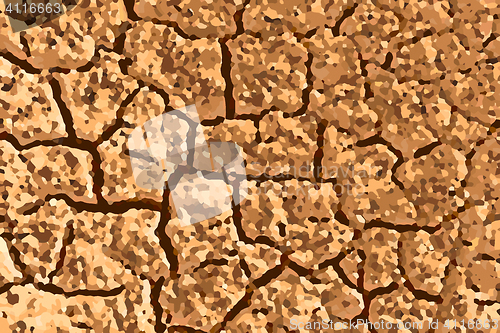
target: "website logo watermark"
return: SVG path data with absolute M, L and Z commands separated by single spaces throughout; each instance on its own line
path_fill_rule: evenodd
M 231 209 L 233 205 L 237 205 L 247 196 L 248 192 L 246 173 L 241 147 L 232 142 L 207 141 L 204 134 L 195 105 L 191 105 L 180 109 L 174 110 L 152 119 L 142 126 L 136 128 L 129 136 L 128 145 L 133 173 L 137 185 L 145 189 L 164 189 L 167 185 L 172 195 L 173 203 L 177 216 L 183 225 L 193 224 L 219 215 Z

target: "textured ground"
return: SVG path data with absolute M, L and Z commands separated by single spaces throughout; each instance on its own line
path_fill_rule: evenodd
M 4 13 L 0 13 L 0 332 L 291 332 L 291 321 L 368 319 L 372 321 L 487 320 L 500 319 L 500 246 L 495 239 L 500 231 L 499 195 L 500 163 L 500 7 L 495 0 L 406 1 L 258 0 L 137 0 L 88 0 L 48 24 L 13 34 Z M 244 150 L 250 189 L 249 197 L 230 212 L 184 228 L 177 219 L 167 190 L 144 190 L 136 185 L 131 171 L 126 139 L 134 128 L 167 111 L 195 103 L 208 138 L 238 143 Z

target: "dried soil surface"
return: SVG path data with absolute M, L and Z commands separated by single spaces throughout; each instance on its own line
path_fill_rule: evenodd
M 491 321 L 500 317 L 500 219 L 500 136 L 500 6 L 496 0 L 405 1 L 262 0 L 88 0 L 45 25 L 14 34 L 3 11 L 0 20 L 0 332 L 298 332 L 297 322 L 367 320 L 374 322 L 440 322 L 440 327 L 430 332 L 466 332 L 463 328 L 444 329 L 446 319 Z M 224 214 L 184 227 L 176 215 L 169 189 L 146 190 L 135 182 L 127 142 L 134 128 L 163 113 L 195 103 L 207 138 L 238 143 L 243 149 L 249 188 L 247 198 Z M 424 329 L 391 330 L 401 332 L 428 331 Z M 369 332 L 366 326 L 354 331 Z

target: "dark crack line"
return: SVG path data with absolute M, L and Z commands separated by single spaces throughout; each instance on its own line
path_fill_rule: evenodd
M 449 278 L 451 270 L 452 261 L 455 259 L 451 258 L 452 259 L 445 268 L 444 273 L 444 277 L 440 279 L 440 280 L 444 287 L 445 284 L 445 281 Z
M 345 10 L 343 12 L 341 17 L 337 20 L 335 24 L 331 29 L 333 36 L 336 37 L 340 36 L 340 28 L 343 22 L 349 17 L 353 15 L 356 9 L 359 5 L 360 4 L 356 3 L 351 8 L 350 6 Z
M 197 272 L 200 268 L 201 269 L 205 268 L 210 265 L 221 266 L 225 266 L 229 264 L 229 261 L 226 259 L 222 258 L 220 259 L 208 259 L 202 262 L 201 263 L 200 265 L 193 270 L 193 272 Z
M 367 147 L 373 145 L 380 144 L 389 147 L 393 145 L 391 144 L 378 134 L 376 134 L 368 138 L 358 141 L 354 144 L 358 147 Z
M 82 322 L 79 322 L 76 326 L 76 328 L 86 329 L 93 330 L 94 330 L 93 328 Z
M 372 302 L 376 297 L 381 295 L 388 294 L 399 288 L 399 284 L 393 282 L 386 287 L 380 287 L 370 291 L 363 294 L 363 309 L 360 314 L 354 317 L 352 321 L 356 322 L 358 320 L 369 321 L 369 310 Z M 377 332 L 373 327 L 368 329 L 371 333 L 375 333 Z
M 95 67 L 95 63 L 96 63 L 100 60 L 100 56 L 99 52 L 98 52 L 100 48 L 99 47 L 95 49 L 94 54 L 90 61 L 86 64 L 81 66 L 76 69 L 79 72 L 87 72 L 91 70 L 91 69 Z
M 242 221 L 243 217 L 241 211 L 241 203 L 236 205 L 234 199 L 235 198 L 231 197 L 231 205 L 233 214 L 232 215 L 233 222 L 237 232 L 238 239 L 246 244 L 254 245 L 257 244 L 264 244 L 279 250 L 279 245 L 266 236 L 262 235 L 259 236 L 254 240 L 247 236 L 243 228 Z
M 260 130 L 260 121 L 267 115 L 274 111 L 277 111 L 277 107 L 273 106 L 271 108 L 263 110 L 259 115 L 251 114 L 244 114 L 236 115 L 235 119 L 240 120 L 252 120 L 256 129 L 256 136 L 255 141 L 258 145 L 262 142 L 262 138 Z
M 259 244 L 263 244 L 279 250 L 282 252 L 279 245 L 272 240 L 266 236 L 262 235 L 256 237 L 255 240 L 246 235 L 242 225 L 242 216 L 241 209 L 240 205 L 236 205 L 235 206 L 233 202 L 233 212 L 232 219 L 233 217 L 233 222 L 237 231 L 238 239 L 246 244 L 252 245 Z
M 317 182 L 314 178 L 300 177 L 296 177 L 290 174 L 283 174 L 283 173 L 273 176 L 266 174 L 262 174 L 258 176 L 252 175 L 247 175 L 247 181 L 256 181 L 258 187 L 263 183 L 268 181 L 275 182 L 279 183 L 284 181 L 295 180 L 302 182 L 309 182 L 313 185 L 318 185 L 326 183 L 332 183 L 333 185 L 337 184 L 337 178 L 320 179 Z
M 245 0 L 245 1 L 242 6 L 243 6 L 242 9 L 236 11 L 233 17 L 237 27 L 236 32 L 231 37 L 233 40 L 239 36 L 245 33 L 245 29 L 243 23 L 243 16 L 245 11 L 248 4 L 250 4 L 251 0 Z
M 486 61 L 484 61 L 488 64 L 495 64 L 499 62 L 500 62 L 500 55 L 499 57 L 486 59 Z
M 365 275 L 366 255 L 364 250 L 358 249 L 356 251 L 361 261 L 358 265 L 358 271 L 357 269 L 358 276 L 358 280 L 357 278 L 356 284 L 359 289 L 364 291 L 363 294 L 363 301 L 364 305 L 368 299 L 368 293 L 365 289 Z
M 231 75 L 232 61 L 231 63 L 232 56 L 230 51 L 227 45 L 227 39 L 219 39 L 219 43 L 221 48 L 222 56 L 221 70 L 221 74 L 225 81 L 225 87 L 224 94 L 226 113 L 226 119 L 234 119 L 236 110 L 236 103 L 233 92 L 234 90 L 234 85 L 232 81 Z
M 118 37 L 117 37 L 113 43 L 113 47 L 112 51 L 118 54 L 123 54 L 126 38 L 126 32 L 134 26 L 128 22 L 123 22 L 119 29 L 120 33 L 121 32 Z
M 87 211 L 94 212 L 104 211 L 104 212 L 120 214 L 132 209 L 148 209 L 156 211 L 160 211 L 161 205 L 153 200 L 147 199 L 138 200 L 133 199 L 116 202 L 110 204 L 102 198 L 101 188 L 104 183 L 104 172 L 100 167 L 102 162 L 99 154 L 93 143 L 87 140 L 72 138 L 62 138 L 51 140 L 38 140 L 26 145 L 21 145 L 15 136 L 3 131 L 0 135 L 0 140 L 4 140 L 10 143 L 16 150 L 21 151 L 41 146 L 49 147 L 58 146 L 73 148 L 83 150 L 89 152 L 93 158 L 92 166 L 92 170 L 94 174 L 93 179 L 94 184 L 93 188 L 93 192 L 97 197 L 97 203 L 88 203 L 75 201 L 65 194 L 48 195 L 45 199 L 46 203 L 52 198 L 64 200 L 70 206 L 74 208 L 79 212 Z M 33 206 L 25 207 L 27 208 L 19 213 L 23 214 L 30 214 L 38 210 L 44 203 L 35 202 Z
M 496 261 L 496 259 L 490 255 L 485 253 L 480 253 L 473 259 L 475 260 L 479 260 L 492 261 Z
M 365 290 L 359 288 L 359 286 L 353 283 L 348 277 L 340 265 L 340 262 L 349 254 L 355 249 L 350 247 L 349 249 L 345 249 L 341 252 L 334 258 L 326 260 L 319 264 L 318 267 L 319 270 L 326 268 L 330 266 L 333 268 L 343 283 L 352 289 L 358 292 L 363 295 L 365 294 Z
M 30 74 L 39 74 L 42 72 L 41 70 L 36 68 L 30 64 L 27 60 L 22 60 L 14 56 L 12 53 L 8 52 L 0 52 L 0 56 L 4 58 L 10 62 L 11 63 L 19 67 L 26 72 Z
M 363 308 L 360 314 L 359 314 L 352 319 L 354 321 L 360 320 L 369 321 L 369 312 L 370 306 L 372 301 L 376 296 L 389 293 L 398 288 L 398 283 L 392 282 L 389 286 L 376 288 L 370 291 L 366 291 L 364 284 L 365 272 L 364 268 L 366 264 L 366 259 L 367 257 L 364 251 L 358 249 L 357 252 L 362 261 L 358 266 L 358 278 L 356 282 L 357 291 L 362 294 L 363 302 Z M 378 332 L 372 328 L 368 330 L 373 333 Z M 351 284 L 355 284 L 351 282 Z
M 342 208 L 340 203 L 337 208 L 337 212 L 335 212 L 334 216 L 335 220 L 344 225 L 349 227 L 350 225 L 350 221 L 346 214 L 342 211 Z
M 366 264 L 366 255 L 363 250 L 358 249 L 357 252 L 358 255 L 362 261 L 358 265 L 357 274 L 358 272 L 358 278 L 356 282 L 356 284 L 359 289 L 363 291 L 362 295 L 363 301 L 363 309 L 361 313 L 364 317 L 369 318 L 369 309 L 371 301 L 369 294 L 365 289 L 364 284 L 365 274 L 365 270 L 364 268 Z
M 496 132 L 496 130 L 500 128 L 500 120 L 495 120 L 490 126 L 488 131 L 488 135 L 490 135 L 495 132 Z
M 252 290 L 247 287 L 245 295 L 239 300 L 236 304 L 226 315 L 223 320 L 223 322 L 213 327 L 210 331 L 211 333 L 216 332 L 221 332 L 227 324 L 227 322 L 228 322 L 234 319 L 237 315 L 239 313 L 246 308 L 250 306 L 251 302 L 251 298 L 254 294 L 254 290 Z M 276 276 L 277 276 L 282 273 L 280 271 Z
M 399 288 L 399 284 L 395 282 L 391 282 L 388 286 L 384 287 L 379 287 L 374 289 L 369 292 L 369 297 L 370 301 L 374 299 L 378 296 L 389 294 L 395 290 L 396 290 Z
M 453 18 L 455 15 L 455 10 L 453 9 L 453 5 L 450 0 L 446 1 L 448 2 L 450 8 L 448 9 L 447 14 L 451 17 L 449 18 Z
M 316 132 L 318 136 L 317 140 L 317 144 L 318 148 L 314 154 L 313 165 L 313 176 L 316 182 L 323 182 L 323 168 L 322 164 L 324 156 L 325 137 L 324 136 L 328 123 L 326 120 L 321 120 L 318 125 L 318 127 Z
M 141 81 L 138 88 L 136 89 L 124 99 L 120 105 L 119 109 L 117 110 L 116 117 L 113 124 L 104 130 L 100 138 L 93 142 L 93 146 L 97 146 L 105 141 L 109 140 L 119 129 L 123 127 L 124 123 L 123 117 L 126 109 L 132 103 L 134 99 L 139 93 L 143 87 L 143 83 Z
M 64 200 L 67 205 L 79 212 L 101 212 L 107 214 L 122 214 L 132 209 L 140 210 L 145 209 L 155 211 L 161 211 L 162 204 L 150 199 L 143 199 L 139 200 L 135 199 L 131 199 L 122 201 L 114 202 L 110 204 L 104 201 L 97 204 L 88 203 L 75 201 L 66 194 L 58 194 L 52 195 L 52 194 L 45 197 L 45 202 L 52 200 L 50 199 Z
M 381 64 L 381 68 L 390 72 L 393 73 L 395 72 L 395 69 L 392 68 L 391 65 L 394 58 L 393 54 L 390 52 L 388 52 L 385 59 L 383 64 Z
M 403 192 L 405 189 L 404 184 L 397 178 L 396 173 L 397 169 L 404 163 L 404 159 L 402 153 L 398 151 L 400 153 L 399 157 L 398 155 L 396 155 L 398 158 L 396 162 L 391 169 L 391 179 Z
M 408 280 L 404 281 L 404 285 L 413 295 L 416 299 L 422 300 L 426 300 L 430 302 L 434 302 L 438 304 L 440 304 L 443 302 L 443 298 L 439 295 L 432 295 L 425 291 L 421 290 L 415 289 L 412 283 Z
M 395 282 L 391 282 L 388 286 L 384 287 L 379 287 L 369 291 L 365 289 L 364 283 L 365 273 L 365 268 L 367 256 L 363 250 L 359 249 L 358 248 L 357 253 L 362 261 L 358 265 L 358 272 L 357 286 L 362 293 L 363 299 L 363 309 L 360 314 L 355 317 L 352 321 L 356 321 L 359 319 L 365 320 L 369 320 L 369 311 L 371 303 L 376 297 L 381 295 L 388 294 L 399 288 L 399 285 Z M 373 328 L 370 332 L 376 332 Z
M 52 67 L 48 70 L 50 74 L 54 73 L 69 74 L 71 71 L 71 69 L 65 68 L 59 67 L 61 66 L 55 66 L 57 67 Z
M 368 70 L 367 72 L 366 67 L 369 63 L 370 62 L 368 60 L 364 60 L 362 54 L 358 52 L 358 59 L 360 63 L 359 67 L 361 72 L 360 75 L 366 79 L 368 75 Z M 363 85 L 364 90 L 365 88 L 365 93 L 363 97 L 363 100 L 365 103 L 368 98 L 373 97 L 373 93 L 371 89 L 371 85 L 369 81 L 365 81 Z
M 67 252 L 67 247 L 71 244 L 72 244 L 75 238 L 75 234 L 73 224 L 69 224 L 66 228 L 68 234 L 63 240 L 63 244 L 59 254 L 59 259 L 57 263 L 56 262 L 56 267 L 54 271 L 53 271 L 48 274 L 49 282 L 49 283 L 53 283 L 53 279 L 61 269 L 63 267 Z
M 397 251 L 397 256 L 398 258 L 397 263 L 397 267 L 401 273 L 402 278 L 405 280 L 403 284 L 413 295 L 417 299 L 422 300 L 426 300 L 430 302 L 434 302 L 437 304 L 442 304 L 443 300 L 442 295 L 432 295 L 425 291 L 421 290 L 415 288 L 411 282 L 410 279 L 406 273 L 406 271 L 402 264 L 402 259 L 403 255 L 402 250 L 403 243 L 401 238 L 405 236 L 401 236 L 398 240 Z
M 364 225 L 363 229 L 366 230 L 374 228 L 382 228 L 387 229 L 394 230 L 401 233 L 412 231 L 416 232 L 420 231 L 424 231 L 430 234 L 433 234 L 442 228 L 440 225 L 434 227 L 426 226 L 419 227 L 416 223 L 410 225 L 404 224 L 406 225 L 397 225 L 387 222 L 385 222 L 379 219 L 374 219 Z
M 274 106 L 272 107 L 264 110 L 257 115 L 258 114 L 244 114 L 238 115 L 234 118 L 236 119 L 241 120 L 250 120 L 254 122 L 260 122 L 266 115 L 270 114 L 270 112 L 279 110 Z
M 167 183 L 164 191 L 160 214 L 160 221 L 156 230 L 155 229 L 155 234 L 159 239 L 160 245 L 165 252 L 168 261 L 170 265 L 170 275 L 171 279 L 176 279 L 181 276 L 178 274 L 179 266 L 178 252 L 173 245 L 174 244 L 170 238 L 166 233 L 166 227 L 172 218 L 170 202 L 169 195 L 170 197 L 170 190 Z
M 20 151 L 29 149 L 40 146 L 53 146 L 62 145 L 64 138 L 57 139 L 51 140 L 37 140 L 30 143 L 26 145 L 21 145 L 18 140 L 15 136 L 7 132 L 1 132 L 0 135 L 0 140 L 3 140 L 9 142 L 16 150 Z
M 265 286 L 280 275 L 290 263 L 290 259 L 288 258 L 289 252 L 282 255 L 280 261 L 280 265 L 277 266 L 269 270 L 260 277 L 250 282 L 247 286 L 245 290 L 245 294 L 225 316 L 222 322 L 214 326 L 210 331 L 211 333 L 220 332 L 224 329 L 228 322 L 232 321 L 243 310 L 251 305 L 251 299 L 255 291 L 261 287 Z
M 221 116 L 217 116 L 216 118 L 212 119 L 205 119 L 201 121 L 201 125 L 207 127 L 216 127 L 216 126 L 221 124 L 224 123 L 225 119 L 225 118 Z
M 292 270 L 298 275 L 305 278 L 310 282 L 313 284 L 322 284 L 322 281 L 313 275 L 315 270 L 311 269 L 307 269 L 299 265 L 295 262 L 291 260 L 289 261 L 288 267 Z
M 62 91 L 60 83 L 53 77 L 49 82 L 53 92 L 53 97 L 57 104 L 64 122 L 66 131 L 68 135 L 68 140 L 75 141 L 77 137 L 76 132 L 74 127 L 74 123 L 72 115 L 70 111 L 62 99 Z
M 490 300 L 484 300 L 474 299 L 474 303 L 479 305 L 480 306 L 491 306 L 495 304 L 500 304 L 500 301 Z
M 9 255 L 15 266 L 19 269 L 22 274 L 24 279 L 28 279 L 28 274 L 26 273 L 27 265 L 21 261 L 21 254 L 19 250 L 12 244 L 12 242 L 15 238 L 14 234 L 8 233 L 4 233 L 0 235 L 4 240 L 6 243 L 9 251 Z
M 14 286 L 17 284 L 13 283 L 6 283 L 6 284 L 0 287 L 0 295 L 8 291 Z
M 128 68 L 129 67 L 133 64 L 133 60 L 130 58 L 119 59 L 118 63 L 121 73 L 128 76 L 129 75 Z
M 54 294 L 59 295 L 63 295 L 67 298 L 78 296 L 83 296 L 106 297 L 110 297 L 117 296 L 125 290 L 125 286 L 121 286 L 110 290 L 109 291 L 105 290 L 96 290 L 82 289 L 69 292 L 66 291 L 62 288 L 57 286 L 50 283 L 46 284 L 40 282 L 34 284 L 37 289 Z
M 165 279 L 164 277 L 160 277 L 157 281 L 150 281 L 151 287 L 151 292 L 150 301 L 155 317 L 155 333 L 164 333 L 167 327 L 162 321 L 163 309 L 159 301 L 159 299 Z
M 462 188 L 465 188 L 467 185 L 471 174 L 473 169 L 472 160 L 472 159 L 475 155 L 477 152 L 479 147 L 483 145 L 486 141 L 487 140 L 483 139 L 475 143 L 474 148 L 466 155 L 466 159 L 465 163 L 468 171 L 461 184 Z M 490 135 L 495 132 L 497 127 L 494 126 L 500 126 L 500 121 L 495 121 L 490 127 L 488 131 L 488 135 Z
M 459 207 L 458 208 L 457 210 L 450 213 L 442 216 L 442 220 L 445 221 L 450 221 L 454 219 L 458 218 L 459 214 L 464 212 L 469 209 L 476 206 L 476 202 L 470 198 L 466 200 L 463 206 Z
M 366 139 L 357 141 L 355 145 L 359 147 L 366 147 L 372 145 L 381 144 L 386 146 L 397 158 L 397 160 L 391 169 L 391 181 L 394 182 L 403 192 L 405 189 L 404 185 L 396 176 L 396 172 L 399 167 L 405 162 L 402 152 L 394 147 L 393 145 L 378 134 L 375 135 Z
M 239 262 L 240 266 L 244 272 L 247 277 L 250 278 L 252 277 L 252 273 L 247 262 L 243 259 L 245 258 L 239 258 Z
M 484 41 L 482 45 L 483 47 L 483 49 L 487 47 L 492 41 L 496 40 L 499 36 L 499 35 L 495 33 L 491 33 L 489 37 Z
M 305 63 L 306 71 L 306 79 L 307 85 L 302 91 L 302 95 L 301 97 L 303 105 L 296 111 L 290 114 L 284 114 L 283 116 L 284 118 L 295 117 L 300 116 L 306 114 L 310 104 L 310 94 L 313 88 L 313 82 L 312 80 L 313 76 L 312 69 L 313 55 L 311 52 L 306 53 L 308 58 Z
M 142 273 L 138 274 L 132 266 L 131 266 L 122 259 L 113 254 L 111 254 L 110 253 L 109 258 L 118 262 L 123 265 L 124 268 L 130 270 L 132 274 L 133 275 L 137 277 L 141 280 L 148 280 L 148 277 L 146 276 Z
M 138 85 L 146 86 L 152 91 L 160 95 L 162 98 L 164 102 L 165 106 L 165 113 L 174 110 L 173 108 L 169 107 L 170 102 L 170 98 L 168 94 L 164 89 L 159 87 L 154 84 L 150 83 L 147 83 L 141 80 L 136 81 L 140 84 Z
M 133 0 L 124 0 L 124 4 L 126 9 L 127 15 L 127 16 L 130 20 L 135 22 L 141 20 L 142 20 L 142 18 L 138 16 L 134 9 L 135 1 Z
M 45 203 L 43 200 L 39 199 L 34 202 L 29 203 L 18 209 L 17 212 L 18 214 L 28 216 L 33 214 L 37 212 Z
M 305 177 L 295 177 L 294 175 L 290 174 L 284 174 L 282 173 L 274 176 L 271 176 L 267 174 L 262 174 L 258 176 L 251 175 L 247 175 L 247 177 L 246 177 L 248 181 L 256 181 L 257 185 L 258 186 L 264 182 L 269 181 L 276 182 L 280 182 L 292 180 L 303 181 L 301 182 L 307 181 L 313 183 L 313 184 L 325 182 L 322 178 L 319 182 L 314 179 L 309 178 Z
M 433 149 L 443 144 L 442 143 L 439 139 L 437 141 L 425 146 L 420 148 L 416 150 L 414 154 L 414 158 L 419 158 L 423 156 L 428 155 L 432 152 Z
M 104 172 L 100 167 L 102 161 L 99 153 L 92 142 L 87 140 L 67 137 L 51 140 L 38 140 L 25 145 L 21 145 L 15 136 L 6 132 L 2 132 L 0 135 L 0 140 L 4 140 L 10 143 L 16 150 L 21 151 L 41 146 L 48 147 L 53 147 L 58 146 L 77 149 L 88 152 L 92 157 L 92 169 L 93 177 L 92 175 L 93 183 L 92 191 L 96 196 L 99 203 L 103 202 L 101 190 L 104 183 Z
M 19 34 L 20 44 L 27 50 L 25 51 L 23 50 L 27 56 L 27 57 L 31 57 L 31 52 L 28 41 L 27 40 L 24 35 L 25 34 Z
M 53 91 L 53 97 L 59 107 L 61 115 L 65 124 L 66 130 L 68 137 L 62 140 L 63 144 L 69 147 L 87 151 L 92 157 L 92 173 L 93 185 L 92 190 L 96 197 L 98 202 L 103 201 L 102 194 L 102 188 L 104 184 L 104 172 L 101 168 L 102 160 L 94 142 L 78 138 L 75 131 L 73 118 L 71 112 L 62 99 L 62 93 L 60 84 L 56 79 L 52 78 L 49 83 Z
M 374 94 L 371 88 L 371 83 L 367 81 L 367 82 L 364 83 L 364 87 L 365 91 L 364 99 L 365 103 L 367 99 L 374 97 Z
M 293 33 L 294 37 L 296 37 L 298 42 L 301 42 L 303 38 L 304 39 L 307 39 L 313 37 L 319 29 L 320 28 L 315 28 L 310 30 L 305 33 L 295 32 Z

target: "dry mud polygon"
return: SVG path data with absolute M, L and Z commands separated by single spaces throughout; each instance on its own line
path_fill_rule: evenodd
M 405 331 L 449 332 L 442 327 L 447 319 L 491 321 L 500 317 L 500 243 L 499 183 L 500 179 L 500 5 L 494 0 L 409 1 L 249 0 L 177 0 L 83 0 L 73 10 L 39 27 L 13 34 L 4 11 L 0 15 L 0 332 L 297 332 L 292 323 L 329 320 L 333 323 L 359 319 L 375 322 L 424 322 L 424 328 Z M 195 104 L 207 139 L 235 143 L 242 147 L 248 181 L 248 197 L 225 213 L 193 225 L 183 226 L 176 212 L 167 182 L 165 189 L 143 189 L 133 176 L 128 140 L 133 129 L 166 112 Z M 435 330 L 426 329 L 428 320 L 438 320 L 441 326 Z

